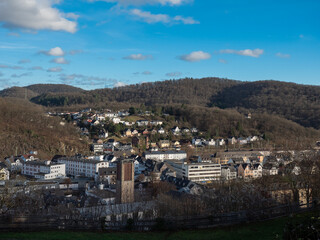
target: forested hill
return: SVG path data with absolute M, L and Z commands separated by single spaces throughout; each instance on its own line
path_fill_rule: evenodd
M 81 104 L 96 104 L 108 102 L 115 102 L 142 103 L 146 105 L 179 103 L 190 104 L 195 104 L 204 106 L 208 104 L 212 95 L 217 94 L 224 89 L 241 83 L 243 82 L 216 78 L 212 78 L 194 79 L 188 78 L 186 79 L 162 81 L 164 82 L 145 83 L 110 89 L 101 89 L 79 93 L 59 94 L 50 93 L 48 94 L 44 94 L 32 99 L 33 102 L 46 106 L 55 106 Z
M 13 155 L 16 153 L 26 153 L 32 150 L 37 150 L 41 158 L 51 159 L 56 154 L 67 153 L 65 154 L 73 155 L 81 149 L 83 151 L 88 148 L 87 143 L 79 140 L 79 134 L 72 124 L 66 123 L 63 127 L 60 123 L 61 119 L 45 116 L 43 107 L 24 100 L 11 98 L 0 98 L 0 120 L 2 124 L 0 126 L 0 159 L 3 159 L 4 157 Z
M 24 87 L 36 93 L 41 94 L 50 93 L 48 92 L 55 93 L 72 93 L 85 91 L 83 89 L 68 85 L 62 84 L 33 84 L 35 85 L 30 85 L 26 87 Z
M 62 94 L 69 93 L 78 93 L 83 91 L 83 89 L 74 87 L 72 86 L 61 84 L 34 84 L 36 85 L 31 85 L 24 87 L 13 87 L 5 89 L 1 91 L 0 92 L 0 97 L 10 97 L 19 98 L 30 99 L 37 96 L 41 94 L 50 93 L 64 93 Z
M 215 78 L 194 79 L 188 78 L 186 79 L 132 85 L 111 89 L 101 89 L 97 90 L 63 94 L 59 93 L 49 93 L 40 95 L 32 99 L 33 102 L 47 106 L 73 106 L 79 104 L 95 106 L 103 106 L 110 102 L 118 102 L 135 104 L 156 105 L 181 104 L 188 104 L 204 106 L 216 106 L 220 108 L 235 108 L 241 111 L 254 112 L 264 112 L 281 116 L 307 127 L 312 127 L 320 129 L 320 87 L 275 81 L 267 81 L 245 82 Z
M 217 94 L 213 95 L 210 100 L 210 105 L 219 107 L 220 108 L 232 108 L 247 109 L 251 111 L 260 112 L 260 113 L 265 112 L 279 115 L 296 122 L 306 127 L 314 127 L 320 130 L 320 86 L 310 86 L 274 81 L 260 81 L 256 82 L 248 82 L 230 87 L 224 89 Z

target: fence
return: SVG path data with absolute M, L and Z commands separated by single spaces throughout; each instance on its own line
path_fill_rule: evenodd
M 310 211 L 312 209 L 319 210 L 319 206 L 308 206 L 305 204 L 300 205 L 285 205 L 253 211 L 248 210 L 244 211 L 202 216 L 185 216 L 175 217 L 153 218 L 146 219 L 136 217 L 132 214 L 125 216 L 123 214 L 120 221 L 115 215 L 108 219 L 106 218 L 77 218 L 75 219 L 69 216 L 62 217 L 60 216 L 35 216 L 31 215 L 27 216 L 9 217 L 0 217 L 0 231 L 7 231 L 20 229 L 26 231 L 53 230 L 57 230 L 61 229 L 66 230 L 111 230 L 115 231 L 128 230 L 142 231 L 159 230 L 193 229 L 210 228 L 227 225 L 231 225 L 256 221 L 270 220 L 278 217 L 287 216 L 293 213 L 298 213 Z

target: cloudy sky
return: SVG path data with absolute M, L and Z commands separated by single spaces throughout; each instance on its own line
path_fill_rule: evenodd
M 320 85 L 320 0 L 270 0 L 266 1 L 248 0 L 76 0 L 0 0 L 0 89 L 15 86 L 22 86 L 38 83 L 60 83 L 69 84 L 86 89 L 120 86 L 128 84 L 192 77 L 196 78 L 212 76 L 248 81 L 272 79 L 307 84 Z

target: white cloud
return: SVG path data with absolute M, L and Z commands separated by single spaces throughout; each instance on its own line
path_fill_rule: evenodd
M 103 78 L 95 76 L 89 76 L 81 74 L 69 74 L 71 75 L 63 74 L 59 74 L 60 78 L 60 79 L 64 84 L 68 84 L 86 86 L 99 86 L 103 85 L 105 87 L 113 87 L 114 83 L 118 82 L 114 79 L 108 78 Z
M 124 57 L 123 58 L 123 59 L 130 60 L 143 60 L 150 59 L 154 58 L 150 55 L 136 54 L 131 54 L 131 55 Z
M 49 56 L 64 56 L 65 53 L 64 52 L 60 47 L 56 47 L 54 48 L 53 48 L 47 51 L 43 51 L 39 52 Z
M 119 81 L 115 83 L 113 87 L 123 87 L 127 85 L 127 84 Z
M 54 0 L 0 0 L 0 22 L 4 22 L 3 27 L 11 29 L 18 28 L 30 30 L 41 30 L 64 31 L 74 33 L 77 31 L 77 23 L 73 21 L 68 20 L 67 18 L 75 19 L 76 15 L 72 13 L 61 13 L 58 9 L 53 7 L 54 4 L 60 3 L 60 1 Z
M 169 72 L 171 73 L 167 73 L 166 76 L 169 77 L 179 77 L 183 74 L 180 72 Z
M 248 56 L 257 58 L 264 53 L 264 50 L 262 49 L 256 49 L 250 50 L 252 49 L 239 50 L 227 49 L 223 49 L 225 50 L 220 50 L 220 53 L 225 54 L 235 54 L 244 56 Z
M 87 0 L 90 2 L 103 1 L 105 2 L 116 3 L 119 5 L 125 5 L 123 6 L 134 5 L 136 6 L 141 5 L 157 5 L 155 4 L 165 5 L 176 6 L 181 5 L 192 1 L 190 0 Z
M 189 54 L 178 57 L 182 60 L 190 62 L 195 62 L 203 60 L 206 60 L 211 58 L 211 55 L 208 53 L 201 51 L 194 51 Z
M 60 72 L 64 70 L 60 67 L 52 67 L 54 68 L 50 68 L 46 71 L 49 72 Z
M 288 54 L 281 53 L 280 52 L 276 54 L 277 57 L 282 58 L 290 58 L 291 56 L 292 55 Z
M 171 19 L 170 18 L 168 15 L 164 14 L 152 14 L 152 13 L 147 11 L 143 11 L 139 9 L 134 9 L 130 11 L 131 14 L 140 18 L 145 22 L 150 23 L 156 23 L 160 22 L 165 23 L 169 23 Z
M 187 25 L 200 24 L 200 22 L 195 20 L 191 17 L 185 17 L 187 18 L 180 16 L 176 16 L 172 19 L 179 22 L 183 22 L 182 23 Z
M 59 64 L 69 64 L 69 62 L 63 57 L 58 57 L 60 58 L 56 58 L 51 61 L 51 62 Z
M 169 15 L 165 14 L 154 14 L 148 11 L 143 11 L 139 9 L 131 9 L 129 13 L 134 16 L 137 17 L 143 21 L 150 24 L 157 23 L 171 23 L 175 24 L 182 23 L 187 25 L 198 24 L 201 22 L 195 20 L 191 17 L 184 17 L 180 16 L 170 17 Z

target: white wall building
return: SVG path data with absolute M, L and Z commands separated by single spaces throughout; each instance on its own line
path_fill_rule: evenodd
M 237 173 L 236 169 L 232 166 L 222 166 L 221 172 L 221 176 L 223 180 L 229 180 L 236 179 L 237 177 Z
M 169 161 L 165 161 L 172 166 L 176 172 L 176 176 L 179 178 L 185 178 L 194 182 L 206 182 L 210 181 L 219 180 L 221 177 L 221 164 L 209 163 L 208 162 L 192 163 L 183 162 L 176 160 L 167 160 Z
M 66 166 L 66 173 L 67 175 L 76 176 L 95 177 L 95 175 L 99 173 L 98 172 L 99 168 L 105 167 L 109 167 L 109 162 L 96 160 L 88 159 L 74 157 L 70 157 L 68 158 L 63 158 L 57 159 L 58 164 L 59 163 L 64 163 Z
M 36 178 L 46 180 L 65 177 L 66 175 L 66 171 L 65 164 L 59 163 L 54 163 L 50 161 L 28 161 L 23 163 L 22 168 L 22 174 L 35 177 Z
M 145 153 L 145 158 L 147 159 L 156 160 L 154 161 L 159 161 L 163 162 L 165 160 L 172 160 L 174 159 L 179 160 L 183 160 L 187 158 L 187 153 L 184 151 L 149 151 L 151 152 L 147 151 Z

